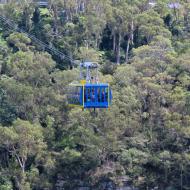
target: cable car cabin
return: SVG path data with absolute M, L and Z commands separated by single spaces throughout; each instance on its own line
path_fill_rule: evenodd
M 85 85 L 79 84 L 71 84 L 69 88 L 69 91 L 67 96 L 69 104 L 72 106 L 77 106 L 83 108 L 108 108 L 111 103 L 112 97 L 111 89 L 110 88 L 108 84 L 83 84 Z

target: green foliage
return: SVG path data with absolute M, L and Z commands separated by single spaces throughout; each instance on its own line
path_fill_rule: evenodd
M 16 22 L 18 26 L 30 33 L 51 47 L 60 50 L 68 57 L 74 60 L 83 60 L 100 62 L 101 68 L 98 74 L 101 82 L 109 83 L 113 93 L 113 100 L 110 109 L 97 109 L 95 114 L 92 110 L 84 110 L 68 107 L 66 95 L 68 86 L 71 82 L 79 81 L 79 70 L 77 66 L 78 61 L 72 62 L 53 54 L 22 33 L 9 31 L 6 23 L 0 22 L 0 190 L 35 190 L 80 189 L 79 185 L 102 190 L 113 182 L 117 187 L 127 183 L 139 189 L 176 189 L 187 190 L 190 186 L 190 157 L 189 153 L 190 129 L 190 44 L 189 36 L 190 10 L 189 2 L 180 0 L 180 7 L 171 8 L 169 0 L 158 0 L 154 5 L 145 0 L 86 0 L 82 1 L 70 0 L 63 1 L 59 0 L 49 1 L 48 8 L 40 8 L 30 0 L 15 1 L 0 6 L 0 13 Z M 72 70 L 67 69 L 69 64 Z
M 29 38 L 24 35 L 20 33 L 15 33 L 11 34 L 7 39 L 7 41 L 10 45 L 14 45 L 17 49 L 18 47 L 18 50 L 26 51 L 30 48 L 28 46 L 30 45 L 31 41 Z
M 16 111 L 14 107 L 10 104 L 9 103 L 7 99 L 7 96 L 4 90 L 0 88 L 0 106 L 1 104 L 0 113 L 0 123 L 4 125 L 6 125 L 12 123 L 16 118 Z
M 7 63 L 8 75 L 13 76 L 14 79 L 21 82 L 25 81 L 26 82 L 32 86 L 37 87 L 41 86 L 45 86 L 49 84 L 51 79 L 49 74 L 53 69 L 55 65 L 48 54 L 44 54 L 29 52 L 25 52 L 19 51 L 12 56 L 11 56 Z
M 13 190 L 13 187 L 11 182 L 9 178 L 8 180 L 6 177 L 1 176 L 0 179 L 0 186 L 1 190 Z

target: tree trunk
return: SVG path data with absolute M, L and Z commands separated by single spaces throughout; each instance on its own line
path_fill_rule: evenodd
M 17 176 L 14 176 L 12 179 L 13 188 L 19 190 L 21 190 L 21 185 Z
M 16 152 L 15 154 L 16 160 L 17 160 L 19 164 L 23 174 L 25 173 L 25 167 L 26 159 L 23 157 L 19 157 L 19 156 Z M 14 153 L 16 151 L 15 147 L 14 149 L 13 147 Z
M 98 35 L 96 35 L 95 38 L 95 48 L 98 49 Z
M 72 52 L 69 53 L 70 63 L 70 70 L 72 70 L 74 66 L 73 63 L 73 56 Z
M 114 31 L 113 36 L 113 51 L 115 54 L 116 48 L 116 35 Z
M 177 9 L 174 7 L 174 14 L 175 16 L 177 22 L 178 20 Z
M 54 31 L 56 35 L 57 38 L 58 32 L 58 17 L 57 6 L 55 5 L 52 6 L 54 17 Z
M 132 19 L 131 26 L 131 38 L 130 36 L 131 40 L 131 44 L 133 45 L 134 41 L 134 21 Z
M 125 55 L 125 63 L 128 63 L 129 57 L 129 50 L 130 42 L 130 38 L 128 38 L 126 50 Z
M 183 188 L 183 164 L 180 169 L 181 170 L 180 177 L 180 189 L 182 190 Z
M 184 22 L 184 26 L 187 27 L 188 25 L 188 13 L 189 15 L 188 10 L 185 10 L 183 16 Z
M 119 32 L 118 37 L 118 42 L 116 56 L 116 64 L 120 64 L 120 49 L 121 39 L 121 35 Z

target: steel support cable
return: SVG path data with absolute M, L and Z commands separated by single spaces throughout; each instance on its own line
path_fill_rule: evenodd
M 51 51 L 55 54 L 59 56 L 63 59 L 64 59 L 64 58 L 69 60 L 69 61 L 73 62 L 73 60 L 70 60 L 72 59 L 68 57 L 64 54 L 58 50 L 54 48 L 51 47 L 40 40 L 38 39 L 34 36 L 26 32 L 22 29 L 18 28 L 15 24 L 13 24 L 0 16 L 0 19 L 4 21 L 6 25 L 7 23 L 9 27 L 9 29 L 13 29 L 15 31 L 23 33 L 29 37 L 31 39 L 35 41 L 40 45 L 45 48 Z
M 31 39 L 38 43 L 42 48 L 45 48 L 50 51 L 54 54 L 58 56 L 62 59 L 65 59 L 71 62 L 71 63 L 75 63 L 73 59 L 65 55 L 65 54 L 53 47 L 51 47 L 47 44 L 40 40 L 34 36 L 28 33 L 22 29 L 18 27 L 15 23 L 15 22 L 12 21 L 8 19 L 1 15 L 0 16 L 0 20 L 4 22 L 4 23 L 9 26 L 5 27 L 11 29 L 9 30 L 14 30 L 15 32 L 19 32 L 24 34 L 30 38 Z
M 8 24 L 10 29 L 14 29 L 12 30 L 23 33 L 33 40 L 37 42 L 40 45 L 51 51 L 55 54 L 61 57 L 61 58 L 65 58 L 69 60 L 70 61 L 74 61 L 72 60 L 64 54 L 56 49 L 51 47 L 40 40 L 38 39 L 34 36 L 26 32 L 22 29 L 18 28 L 17 25 L 13 24 L 4 18 L 0 16 L 0 19 L 4 21 L 6 25 L 7 24 Z

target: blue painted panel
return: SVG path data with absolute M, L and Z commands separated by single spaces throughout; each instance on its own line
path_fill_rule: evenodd
M 84 91 L 83 90 L 83 86 L 72 87 L 75 89 L 79 89 L 72 91 L 75 93 L 70 94 L 70 100 L 69 102 L 74 105 L 79 105 L 83 106 L 83 99 L 84 101 L 84 108 L 108 108 L 110 102 L 111 104 L 112 96 L 111 89 L 108 91 L 108 84 L 86 84 L 84 87 Z M 108 94 L 109 92 L 109 103 L 108 101 Z M 79 101 L 76 100 L 79 99 Z M 82 93 L 84 92 L 84 94 Z

